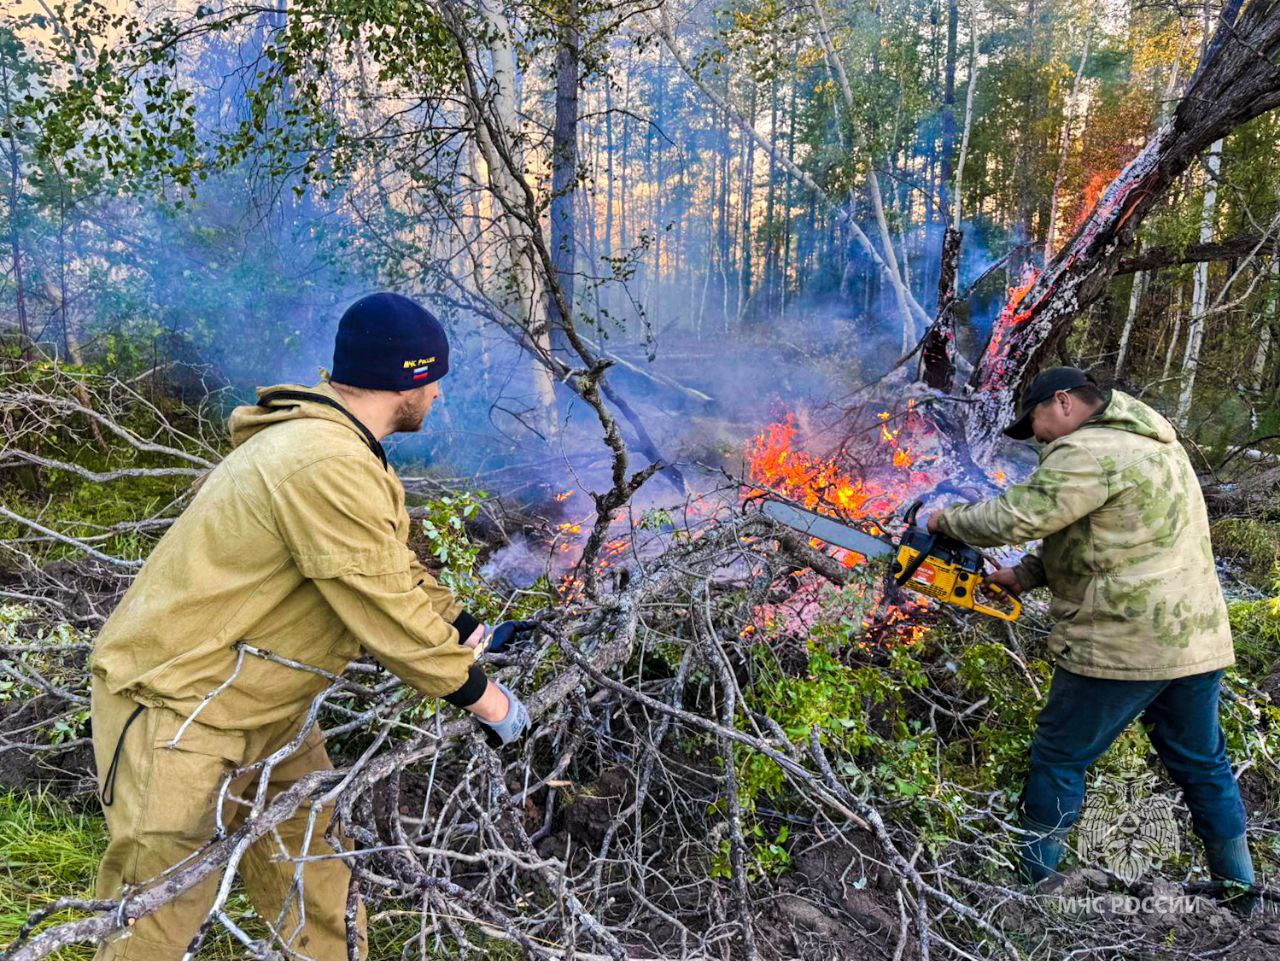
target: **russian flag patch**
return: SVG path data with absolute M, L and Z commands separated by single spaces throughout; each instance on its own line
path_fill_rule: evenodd
M 435 362 L 436 357 L 428 358 L 421 358 L 406 360 L 403 364 L 403 369 L 411 369 L 412 373 L 412 379 L 417 380 L 425 378 L 429 375 L 429 365 Z

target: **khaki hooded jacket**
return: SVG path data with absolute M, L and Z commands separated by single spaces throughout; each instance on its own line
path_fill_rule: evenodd
M 1060 667 L 1090 677 L 1143 680 L 1169 679 L 1226 668 L 1235 662 L 1225 603 L 1215 568 L 1205 503 L 1194 470 L 1170 423 L 1147 404 L 1116 390 L 1109 403 L 1074 432 L 1043 446 L 1035 473 L 994 499 L 978 504 L 946 508 L 937 517 L 940 530 L 980 548 L 1043 539 L 1041 553 L 1027 555 L 1015 570 L 1024 588 L 1047 586 L 1052 594 L 1051 615 L 1057 620 L 1047 642 Z
M 204 478 L 190 505 L 161 539 L 95 641 L 91 667 L 112 692 L 189 716 L 208 695 L 225 685 L 199 712 L 200 723 L 219 728 L 247 730 L 301 714 L 330 681 L 323 675 L 243 652 L 243 644 L 336 675 L 365 650 L 419 692 L 465 705 L 478 699 L 486 683 L 471 649 L 460 643 L 478 623 L 424 570 L 407 544 L 410 526 L 401 485 L 376 439 L 350 415 L 328 383 L 312 387 L 289 385 L 259 389 L 259 404 L 235 408 L 229 423 L 234 450 Z

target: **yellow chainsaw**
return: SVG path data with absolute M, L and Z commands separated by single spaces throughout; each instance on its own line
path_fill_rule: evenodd
M 1016 597 L 986 579 L 985 572 L 986 559 L 980 551 L 948 535 L 929 532 L 915 522 L 922 502 L 915 501 L 906 513 L 906 527 L 898 540 L 875 535 L 830 517 L 784 501 L 770 498 L 763 501 L 762 512 L 781 524 L 830 544 L 866 557 L 893 556 L 890 573 L 894 585 L 907 588 L 939 601 L 1007 621 L 1017 621 L 1023 607 Z M 979 597 L 980 593 L 1001 606 L 996 606 Z

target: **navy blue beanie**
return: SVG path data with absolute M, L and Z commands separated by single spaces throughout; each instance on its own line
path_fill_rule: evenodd
M 341 384 L 374 390 L 405 391 L 438 381 L 449 371 L 449 346 L 444 328 L 433 314 L 409 298 L 390 292 L 380 292 L 360 298 L 346 310 L 340 320 L 335 342 L 331 380 Z

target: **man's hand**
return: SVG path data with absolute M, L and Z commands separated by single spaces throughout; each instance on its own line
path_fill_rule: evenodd
M 485 692 L 477 702 L 467 709 L 477 718 L 485 732 L 488 743 L 495 748 L 515 741 L 523 734 L 529 723 L 529 716 L 526 708 L 510 690 L 500 683 L 491 680 Z
M 469 637 L 464 640 L 465 646 L 474 650 L 482 641 L 487 630 L 486 625 L 480 623 L 473 631 Z
M 925 524 L 926 528 L 929 533 L 937 533 L 939 530 L 937 523 L 940 512 L 940 510 L 935 510 L 926 513 Z
M 1007 567 L 1001 567 L 985 578 L 987 584 L 994 585 L 1015 596 L 1023 593 L 1023 588 L 1014 569 Z

